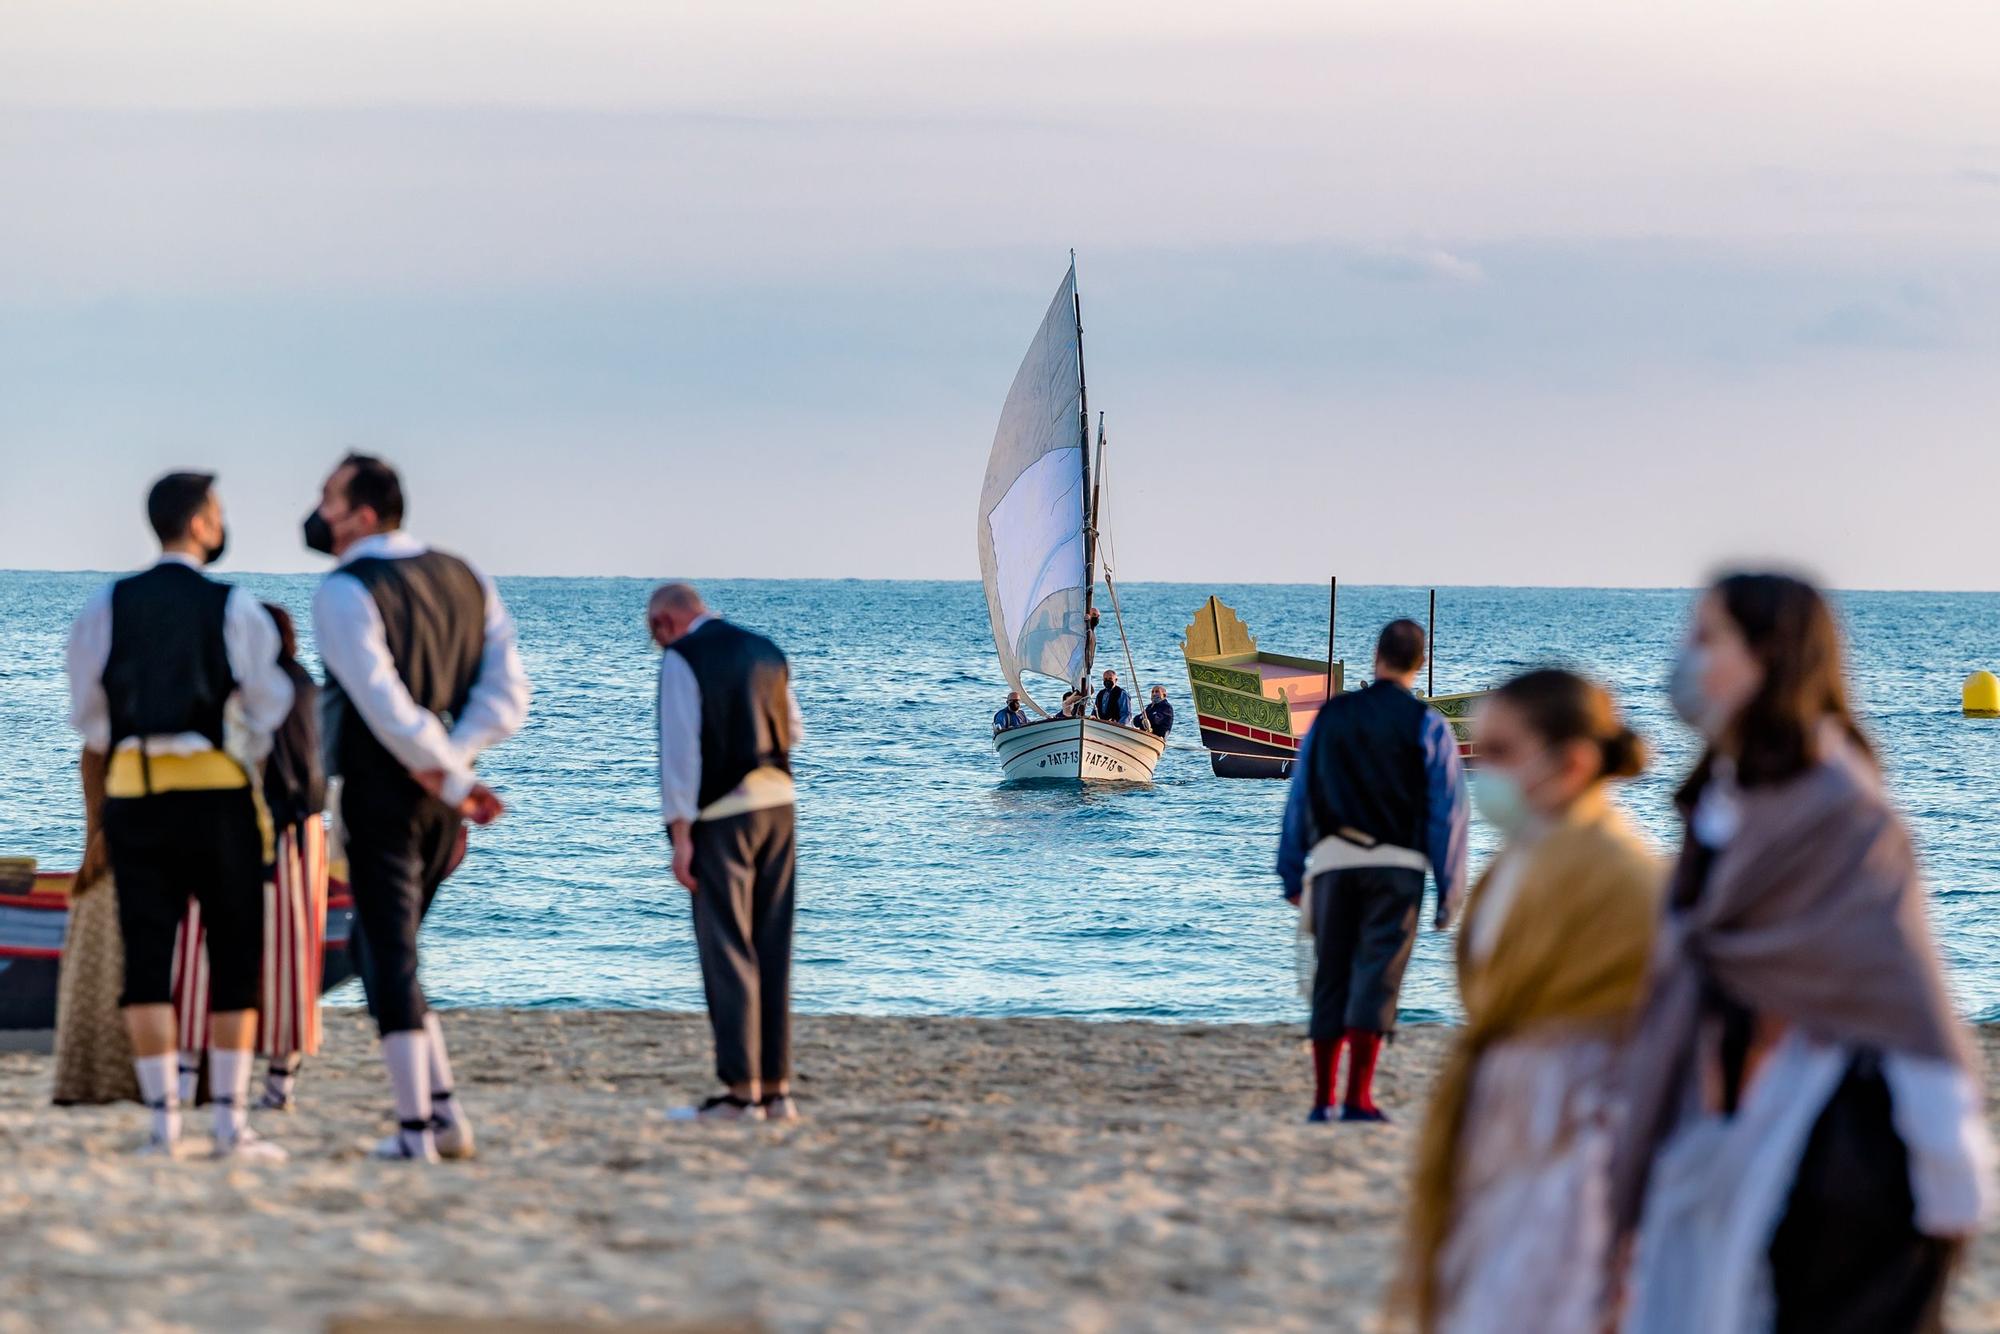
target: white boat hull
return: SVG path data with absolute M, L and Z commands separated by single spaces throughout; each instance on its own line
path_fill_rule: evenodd
M 1006 780 L 1060 780 L 1094 782 L 1151 782 L 1156 764 L 1164 752 L 1165 743 L 1149 733 L 1092 719 L 1047 719 L 997 734 L 994 740 Z

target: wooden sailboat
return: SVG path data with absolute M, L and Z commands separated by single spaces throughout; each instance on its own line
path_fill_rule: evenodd
M 1005 779 L 1054 779 L 1076 781 L 1150 781 L 1165 743 L 1144 730 L 1089 718 L 1052 716 L 1021 683 L 1024 673 L 1049 678 L 1071 688 L 1089 676 L 1094 661 L 1099 617 L 1095 604 L 1103 494 L 1103 431 L 1093 474 L 1079 301 L 1073 260 L 1009 389 L 990 455 L 977 518 L 977 541 L 989 615 L 1002 672 L 1037 721 L 993 735 Z M 1123 627 L 1107 565 L 1106 583 L 1123 640 Z M 1138 691 L 1134 671 L 1126 689 Z
M 1236 613 L 1215 596 L 1208 597 L 1184 632 L 1183 650 L 1202 743 L 1210 754 L 1213 774 L 1229 778 L 1288 778 L 1302 742 L 1327 700 L 1345 689 L 1344 663 L 1332 657 L 1331 642 L 1325 659 L 1264 652 Z M 1469 764 L 1476 758 L 1470 738 L 1471 711 L 1485 691 L 1423 696 L 1424 700 L 1449 720 L 1463 759 Z

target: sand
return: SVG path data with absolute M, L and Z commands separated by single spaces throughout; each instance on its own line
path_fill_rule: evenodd
M 1402 1122 L 1388 1127 L 1305 1126 L 1297 1028 L 811 1017 L 800 1022 L 801 1097 L 810 1119 L 793 1126 L 690 1126 L 663 1121 L 659 1109 L 709 1091 L 705 1027 L 698 1017 L 663 1013 L 459 1012 L 448 1015 L 462 1090 L 481 1136 L 480 1159 L 428 1169 L 367 1161 L 365 1147 L 387 1128 L 386 1091 L 361 1017 L 330 1011 L 328 1051 L 306 1070 L 300 1111 L 258 1122 L 295 1154 L 282 1168 L 126 1157 L 143 1124 L 137 1107 L 59 1110 L 46 1106 L 47 1057 L 0 1054 L 0 1329 L 326 1329 L 334 1319 L 441 1314 L 802 1330 L 927 1328 L 1368 1330 L 1392 1255 L 1412 1124 L 1447 1031 L 1412 1029 L 1385 1056 L 1379 1091 Z M 2000 1330 L 2000 1245 L 1981 1240 L 1953 1299 L 1955 1330 Z M 2000 1042 L 1986 1033 L 1988 1070 L 2000 1069 Z

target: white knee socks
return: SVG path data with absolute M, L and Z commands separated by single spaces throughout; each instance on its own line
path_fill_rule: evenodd
M 143 1100 L 151 1111 L 151 1137 L 156 1144 L 170 1145 L 177 1140 L 180 1132 L 180 1118 L 177 1079 L 177 1054 L 170 1052 L 162 1055 L 135 1058 L 134 1064 Z
M 431 1058 L 429 1034 L 422 1029 L 386 1034 L 382 1040 L 384 1060 L 391 1080 L 399 1129 L 406 1152 L 435 1160 L 435 1152 L 430 1125 L 433 1112 L 431 1092 Z
M 458 1105 L 454 1095 L 453 1076 L 440 1020 L 435 1012 L 427 1012 L 424 1019 L 424 1031 L 428 1041 L 430 1094 L 434 1116 L 448 1126 L 458 1120 Z
M 241 1137 L 247 1123 L 248 1089 L 255 1062 L 254 1054 L 249 1050 L 231 1050 L 211 1047 L 208 1057 L 213 1118 L 213 1132 L 218 1144 L 229 1145 Z

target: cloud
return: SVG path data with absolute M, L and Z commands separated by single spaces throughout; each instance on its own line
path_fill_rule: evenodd
M 1810 345 L 1864 349 L 1936 349 L 1949 343 L 1944 311 L 1934 297 L 1906 292 L 1893 302 L 1863 300 L 1844 303 L 1809 322 L 1799 330 L 1799 341 Z
M 1350 271 L 1357 276 L 1386 282 L 1419 283 L 1477 284 L 1485 281 L 1484 271 L 1478 263 L 1438 248 L 1408 249 L 1376 251 L 1355 257 L 1348 265 Z
M 1972 184 L 2000 188 L 2000 169 L 1977 167 L 1965 169 L 1958 173 L 1960 179 Z

